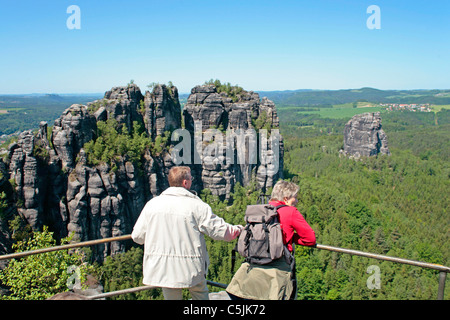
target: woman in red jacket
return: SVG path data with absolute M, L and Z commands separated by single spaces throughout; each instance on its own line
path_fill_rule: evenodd
M 226 290 L 230 294 L 231 298 L 256 299 L 270 300 L 293 299 L 296 295 L 296 289 L 295 266 L 289 266 L 283 257 L 266 265 L 252 265 L 247 262 L 244 262 L 234 276 Z M 274 206 L 287 205 L 278 209 L 279 221 L 281 226 L 283 237 L 283 242 L 291 253 L 293 253 L 293 245 L 297 244 L 305 246 L 314 246 L 316 242 L 315 232 L 308 224 L 302 215 L 296 208 L 299 187 L 294 183 L 281 180 L 277 182 L 273 189 L 269 204 Z

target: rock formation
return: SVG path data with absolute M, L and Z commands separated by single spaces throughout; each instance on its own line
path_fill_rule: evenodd
M 364 113 L 353 116 L 351 120 L 349 120 L 345 126 L 344 133 L 344 154 L 358 158 L 362 156 L 373 156 L 380 153 L 389 155 L 390 153 L 387 144 L 387 139 L 386 135 L 382 129 L 381 122 L 381 117 L 379 112 L 375 113 Z
M 11 215 L 11 207 L 7 200 L 12 197 L 12 190 L 6 178 L 7 174 L 7 169 L 5 164 L 0 157 L 0 222 L 0 255 L 6 254 L 10 251 L 11 247 L 11 237 L 9 231 L 7 222 Z M 5 261 L 0 261 L 0 270 L 6 266 L 7 262 Z M 0 294 L 2 293 L 2 289 L 0 286 Z
M 17 142 L 10 145 L 8 158 L 10 162 L 9 169 L 10 181 L 12 181 L 18 201 L 18 210 L 20 215 L 25 218 L 28 223 L 34 227 L 41 228 L 43 221 L 43 199 L 45 196 L 45 189 L 42 184 L 45 183 L 46 167 L 38 165 L 36 141 L 37 137 L 30 130 L 21 133 Z
M 151 137 L 155 137 L 162 134 L 167 131 L 172 131 L 181 127 L 181 110 L 177 88 L 174 86 L 169 87 L 165 85 L 156 85 L 152 92 L 148 91 L 146 92 L 144 102 L 145 109 L 144 120 L 146 127 Z
M 235 101 L 224 92 L 219 92 L 214 85 L 204 85 L 193 88 L 183 111 L 186 129 L 194 136 L 199 134 L 199 128 L 203 134 L 209 129 L 214 136 L 214 142 L 217 143 L 217 136 L 220 140 L 216 149 L 205 156 L 205 150 L 212 140 L 208 139 L 203 140 L 200 148 L 196 145 L 196 151 L 203 152 L 202 164 L 194 167 L 196 180 L 201 182 L 200 190 L 204 188 L 211 190 L 213 195 L 228 198 L 236 182 L 247 185 L 254 181 L 260 189 L 264 190 L 268 187 L 272 187 L 274 183 L 282 174 L 282 161 L 284 149 L 281 138 L 277 142 L 273 134 L 263 146 L 260 135 L 256 132 L 264 125 L 277 130 L 279 123 L 274 103 L 264 97 L 261 102 L 258 93 L 242 91 L 235 97 Z M 225 139 L 225 136 L 238 138 L 245 137 L 241 141 Z M 238 159 L 239 147 L 243 154 L 243 159 Z M 253 139 L 254 148 L 252 153 L 249 139 Z M 261 156 L 267 156 L 270 161 L 264 162 Z M 276 169 L 269 166 L 270 162 L 276 163 Z
M 167 173 L 174 164 L 169 145 L 159 150 L 148 148 L 139 161 L 132 160 L 125 154 L 114 157 L 114 164 L 102 162 L 95 164 L 89 163 L 85 148 L 86 143 L 99 139 L 98 122 L 111 120 L 131 134 L 138 124 L 155 144 L 160 136 L 170 137 L 169 133 L 182 127 L 182 117 L 177 87 L 157 84 L 143 95 L 137 85 L 131 84 L 124 87 L 115 87 L 105 93 L 104 98 L 84 105 L 75 104 L 63 112 L 50 129 L 44 121 L 37 132 L 27 131 L 20 134 L 18 141 L 10 145 L 4 161 L 0 161 L 0 193 L 9 185 L 8 201 L 12 204 L 11 209 L 21 216 L 34 230 L 40 230 L 43 225 L 48 225 L 58 239 L 73 233 L 76 240 L 82 241 L 129 234 L 145 203 L 168 187 Z M 205 130 L 215 128 L 225 136 L 225 130 L 235 134 L 239 130 L 259 129 L 265 126 L 276 130 L 278 123 L 275 106 L 269 99 L 260 100 L 258 94 L 242 90 L 238 96 L 232 98 L 212 85 L 194 87 L 183 112 L 186 130 L 195 138 L 195 125 L 200 122 L 203 127 L 201 136 Z M 212 193 L 227 199 L 237 182 L 247 185 L 253 181 L 262 189 L 272 186 L 274 182 L 282 173 L 283 146 L 281 140 L 272 139 L 274 134 L 267 137 L 253 136 L 259 142 L 255 152 L 263 151 L 269 160 L 257 158 L 254 162 L 229 162 L 229 157 L 236 158 L 236 150 L 229 154 L 219 153 L 231 145 L 224 143 L 218 151 L 208 154 L 212 161 L 193 162 L 189 164 L 196 178 L 194 190 L 210 189 Z M 100 261 L 108 255 L 124 251 L 127 242 L 114 242 L 93 247 L 94 257 Z M 0 231 L 0 250 L 6 251 L 9 238 L 2 221 Z M 212 143 L 204 139 L 200 145 L 205 148 Z M 276 168 L 272 164 L 274 159 L 278 161 Z M 246 157 L 250 158 L 250 151 L 246 150 Z
M 85 106 L 76 104 L 65 110 L 60 118 L 55 121 L 52 134 L 52 141 L 54 148 L 54 150 L 61 161 L 63 170 L 70 170 L 75 167 L 76 157 L 85 143 L 93 139 L 96 128 L 96 118 L 88 112 L 88 108 Z

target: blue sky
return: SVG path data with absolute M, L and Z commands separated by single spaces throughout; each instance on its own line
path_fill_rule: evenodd
M 450 0 L 427 1 L 401 0 L 310 0 L 306 1 L 244 0 L 186 0 L 130 1 L 70 0 L 8 1 L 0 0 L 0 93 L 81 93 L 104 92 L 114 86 L 125 85 L 132 79 L 145 91 L 148 84 L 154 82 L 166 83 L 171 80 L 182 93 L 189 92 L 192 87 L 212 78 L 239 85 L 249 90 L 340 89 L 370 87 L 385 89 L 450 89 Z M 381 13 L 381 29 L 369 30 L 365 24 L 370 15 L 366 11 L 370 5 L 378 5 Z M 77 5 L 80 9 L 81 30 L 69 30 L 65 22 L 71 15 L 66 12 L 69 5 Z

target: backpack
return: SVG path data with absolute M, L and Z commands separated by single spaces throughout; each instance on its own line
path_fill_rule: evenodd
M 283 257 L 290 266 L 292 263 L 293 257 L 287 248 L 283 243 L 281 226 L 280 225 L 277 210 L 285 205 L 275 207 L 269 204 L 262 204 L 260 205 L 251 205 L 247 206 L 245 216 L 246 226 L 241 232 L 236 246 L 232 253 L 232 273 L 234 269 L 235 257 L 236 251 L 245 258 L 245 261 L 251 264 L 264 265 Z

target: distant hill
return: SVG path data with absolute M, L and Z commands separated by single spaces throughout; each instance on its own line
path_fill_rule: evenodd
M 103 94 L 94 94 L 26 94 L 0 95 L 0 136 L 7 135 L 20 131 L 38 128 L 41 121 L 47 121 L 51 127 L 53 121 L 60 116 L 62 112 L 73 104 L 83 104 L 101 98 Z
M 306 89 L 279 91 L 258 91 L 261 97 L 266 97 L 271 100 L 281 109 L 285 106 L 304 106 L 329 107 L 333 105 L 365 101 L 375 103 L 403 103 L 407 104 L 414 103 L 428 103 L 438 105 L 450 105 L 450 90 L 382 90 L 367 87 L 359 89 L 331 90 L 320 90 Z M 104 94 L 52 94 L 30 94 L 0 95 L 0 136 L 4 134 L 11 134 L 18 131 L 22 131 L 38 127 L 40 121 L 45 120 L 52 126 L 54 120 L 67 108 L 76 103 L 83 104 L 101 98 Z M 180 103 L 183 108 L 189 94 L 180 94 Z
M 366 87 L 360 89 L 326 90 L 314 90 L 304 89 L 291 91 L 262 91 L 258 92 L 261 96 L 265 96 L 279 105 L 292 105 L 296 106 L 313 105 L 339 104 L 350 103 L 361 101 L 366 101 L 376 103 L 403 103 L 407 104 L 416 103 L 416 104 L 427 103 L 439 105 L 446 105 L 450 104 L 450 90 L 382 90 Z
M 102 97 L 104 93 L 80 94 L 56 94 L 52 93 L 46 94 L 35 94 L 8 94 L 0 95 L 0 108 L 33 107 L 47 107 L 68 108 L 71 104 L 80 103 L 85 103 Z

